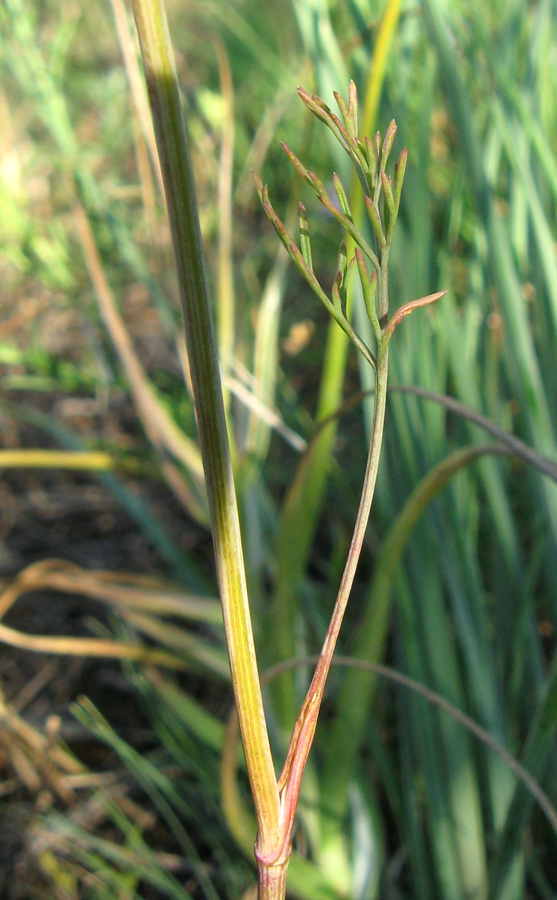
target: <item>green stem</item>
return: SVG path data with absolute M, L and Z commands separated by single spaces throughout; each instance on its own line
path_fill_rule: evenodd
M 387 320 L 389 303 L 389 288 L 388 284 L 389 262 L 389 254 L 390 248 L 388 245 L 382 249 L 381 260 L 381 268 L 378 277 L 378 307 L 377 312 L 380 325 L 383 326 Z
M 378 470 L 383 435 L 388 381 L 388 337 L 384 337 L 378 346 L 377 365 L 377 384 L 370 446 L 361 499 L 348 556 L 328 630 L 316 667 L 313 678 L 294 728 L 284 768 L 279 780 L 283 822 L 289 822 L 289 827 L 283 838 L 289 841 L 303 772 L 313 740 L 328 673 L 332 662 L 334 651 L 356 572 L 370 513 Z
M 167 21 L 162 0 L 132 0 L 157 139 L 176 260 L 199 433 L 213 533 L 218 578 L 235 696 L 248 772 L 258 820 L 258 845 L 263 848 L 275 847 L 278 839 L 279 801 L 264 713 L 250 618 L 237 506 L 225 419 L 215 339 L 206 277 L 193 174 Z

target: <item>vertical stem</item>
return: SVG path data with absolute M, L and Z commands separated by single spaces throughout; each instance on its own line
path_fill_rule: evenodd
M 198 426 L 211 518 L 218 576 L 233 684 L 247 766 L 258 822 L 258 845 L 264 848 L 275 846 L 278 838 L 279 800 L 265 720 L 250 618 L 238 513 L 224 412 L 215 338 L 211 314 L 191 161 L 163 0 L 133 0 L 133 5 L 160 157 L 178 274 Z
M 284 900 L 286 893 L 286 884 L 288 863 L 288 859 L 284 864 L 270 866 L 260 863 L 258 871 L 258 900 Z
M 382 327 L 385 326 L 388 317 L 389 297 L 388 275 L 389 273 L 389 258 L 390 246 L 382 248 L 381 259 L 381 268 L 378 274 L 378 299 L 377 310 L 379 322 Z

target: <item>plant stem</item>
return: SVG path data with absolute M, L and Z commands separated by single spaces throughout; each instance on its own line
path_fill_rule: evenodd
M 288 864 L 288 859 L 284 864 L 268 866 L 263 864 L 259 864 L 258 891 L 258 900 L 284 900 L 286 893 L 286 884 Z
M 132 0 L 160 157 L 177 267 L 201 450 L 210 510 L 218 577 L 233 684 L 247 766 L 258 822 L 258 844 L 264 851 L 276 846 L 278 838 L 279 800 L 264 713 L 249 610 L 237 505 L 224 411 L 214 330 L 212 321 L 197 207 L 194 179 L 167 21 L 162 0 Z
M 377 476 L 383 435 L 387 393 L 388 371 L 388 342 L 386 341 L 378 348 L 377 369 L 377 384 L 371 438 L 361 499 L 351 543 L 336 602 L 314 677 L 315 682 L 321 667 L 323 671 L 322 678 L 326 678 L 353 583 L 365 535 L 370 513 Z
M 376 393 L 370 447 L 359 508 L 347 560 L 329 626 L 310 686 L 294 728 L 284 768 L 279 780 L 283 817 L 283 821 L 290 817 L 291 829 L 302 776 L 312 743 L 329 670 L 354 579 L 370 514 L 378 470 L 383 435 L 387 393 L 388 373 L 388 337 L 384 337 L 378 347 L 376 379 Z

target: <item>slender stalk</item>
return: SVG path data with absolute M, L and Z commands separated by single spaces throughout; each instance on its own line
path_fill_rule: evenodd
M 377 381 L 371 440 L 361 498 L 351 543 L 346 563 L 333 612 L 324 642 L 309 689 L 294 728 L 284 767 L 278 783 L 283 811 L 283 819 L 291 818 L 290 834 L 303 771 L 313 740 L 326 682 L 345 611 L 354 580 L 369 518 L 377 476 L 383 435 L 388 381 L 388 336 L 380 342 L 377 359 Z
M 250 618 L 237 506 L 225 419 L 214 330 L 212 321 L 197 208 L 193 172 L 163 0 L 133 0 L 133 4 L 162 169 L 178 274 L 198 426 L 212 526 L 217 569 L 233 684 L 248 772 L 258 820 L 258 845 L 263 851 L 276 845 L 278 838 L 279 800 L 264 713 Z

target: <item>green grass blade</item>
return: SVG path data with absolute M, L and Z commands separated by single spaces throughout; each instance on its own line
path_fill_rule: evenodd
M 528 736 L 521 761 L 524 766 L 533 777 L 542 778 L 557 730 L 557 654 L 554 654 L 543 696 L 540 699 Z M 498 844 L 495 864 L 491 873 L 488 900 L 495 900 L 504 895 L 516 853 L 516 848 L 522 844 L 524 831 L 532 803 L 532 797 L 525 789 L 523 784 L 519 783 L 514 792 Z M 557 841 L 557 827 L 554 821 L 555 837 Z

